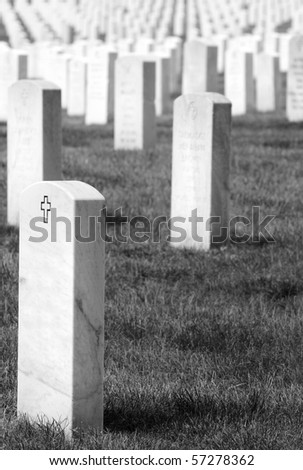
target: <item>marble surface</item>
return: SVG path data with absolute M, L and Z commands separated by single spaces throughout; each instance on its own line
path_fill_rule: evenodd
M 279 58 L 278 54 L 269 54 L 264 53 L 257 55 L 256 60 L 256 109 L 260 112 L 271 112 L 279 109 L 280 99 L 279 99 L 282 92 L 282 84 L 279 66 Z
M 289 40 L 289 65 L 287 83 L 287 118 L 292 122 L 303 121 L 303 36 L 295 36 Z
M 233 49 L 229 49 L 226 51 L 225 62 L 225 95 L 232 103 L 232 111 L 233 115 L 244 115 L 250 110 L 254 109 L 255 105 L 254 90 L 253 63 L 253 54 L 242 50 Z
M 20 195 L 25 188 L 33 183 L 45 180 L 61 180 L 61 109 L 60 92 L 59 88 L 52 84 L 41 80 L 20 80 L 10 87 L 9 94 L 7 157 L 7 220 L 9 225 L 19 225 L 19 215 Z
M 21 202 L 20 227 L 19 317 L 18 354 L 18 412 L 26 414 L 34 420 L 39 416 L 60 421 L 66 428 L 66 434 L 70 437 L 73 428 L 91 426 L 102 428 L 103 414 L 103 365 L 104 335 L 104 244 L 98 230 L 94 241 L 87 243 L 79 242 L 75 237 L 75 217 L 81 217 L 81 237 L 89 237 L 88 217 L 98 217 L 104 204 L 104 198 L 98 191 L 85 183 L 73 181 L 59 182 L 42 182 L 31 185 L 23 192 Z M 68 226 L 70 237 L 66 235 Z
M 140 56 L 131 55 L 119 58 L 116 62 L 115 77 L 115 103 L 114 136 L 114 145 L 115 149 L 125 149 L 134 150 L 146 149 L 154 147 L 156 142 L 155 100 L 155 82 L 156 72 L 155 63 L 143 60 Z
M 151 62 L 155 64 L 155 108 L 156 116 L 160 116 L 169 112 L 170 108 L 170 78 L 171 58 L 169 54 L 162 51 L 156 51 L 146 55 L 140 55 L 141 60 L 147 62 Z
M 184 46 L 184 61 L 183 70 L 182 93 L 185 94 L 191 94 L 209 92 L 218 92 L 218 74 L 217 70 L 218 56 L 218 46 L 207 44 L 204 39 L 195 39 L 186 42 Z
M 56 53 L 55 51 L 50 53 L 49 74 L 47 75 L 42 75 L 45 76 L 53 83 L 60 88 L 61 92 L 61 104 L 63 109 L 67 108 L 68 79 L 69 73 L 69 64 L 71 57 L 69 54 L 63 53 Z
M 106 124 L 109 119 L 113 117 L 114 97 L 114 65 L 116 60 L 117 54 L 113 52 L 103 52 L 97 59 L 93 57 L 88 59 L 87 68 L 87 82 L 86 105 L 85 124 Z
M 8 117 L 8 89 L 12 84 L 18 80 L 24 79 L 27 77 L 28 61 L 28 55 L 26 51 L 16 49 L 16 50 L 8 48 L 5 43 L 1 43 L 0 52 L 0 61 L 1 65 L 0 70 L 0 121 L 6 121 Z
M 68 83 L 67 92 L 67 114 L 70 116 L 84 116 L 86 109 L 86 96 L 87 74 L 87 60 L 81 57 L 74 57 L 70 60 L 69 65 Z
M 202 95 L 183 95 L 175 100 L 174 107 L 173 140 L 172 184 L 171 199 L 171 218 L 180 218 L 175 223 L 175 227 L 180 227 L 172 233 L 171 245 L 177 248 L 192 248 L 202 250 L 208 250 L 211 245 L 211 235 L 217 235 L 221 224 L 213 224 L 210 231 L 206 225 L 206 221 L 212 216 L 221 216 L 222 226 L 228 225 L 229 199 L 230 133 L 231 127 L 231 103 L 221 95 L 213 93 L 206 93 Z M 190 219 L 192 211 L 196 211 L 196 217 L 204 219 L 194 228 Z M 182 237 L 179 229 L 183 232 Z

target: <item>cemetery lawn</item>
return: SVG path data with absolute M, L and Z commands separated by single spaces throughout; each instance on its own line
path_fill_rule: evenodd
M 303 124 L 288 124 L 284 118 L 273 115 L 252 115 L 234 120 L 232 139 L 234 163 L 231 176 L 231 214 L 250 217 L 252 206 L 261 206 L 261 217 L 274 214 L 277 218 L 268 226 L 276 241 L 272 244 L 260 243 L 232 244 L 226 249 L 214 249 L 208 253 L 174 250 L 166 243 L 167 229 L 162 225 L 161 243 L 108 242 L 106 247 L 105 362 L 105 433 L 78 430 L 72 443 L 65 441 L 59 424 L 40 422 L 32 426 L 26 419 L 16 419 L 18 287 L 18 231 L 1 224 L 1 250 L 3 254 L 2 284 L 4 315 L 2 328 L 4 373 L 3 395 L 4 405 L 5 449 L 303 449 L 303 206 L 302 199 L 303 177 Z M 126 216 L 145 215 L 151 220 L 158 216 L 170 216 L 171 138 L 171 116 L 158 120 L 158 143 L 155 151 L 145 152 L 113 151 L 113 125 L 83 127 L 79 120 L 64 118 L 63 131 L 64 179 L 81 180 L 94 186 L 106 197 L 109 216 L 120 206 Z M 6 200 L 6 128 L 0 125 L 1 202 Z M 122 220 L 116 215 L 114 224 L 119 225 Z

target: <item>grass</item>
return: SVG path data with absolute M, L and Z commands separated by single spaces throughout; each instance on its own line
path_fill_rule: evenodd
M 234 119 L 232 137 L 234 162 L 231 175 L 231 214 L 250 216 L 252 205 L 260 205 L 262 216 L 273 214 L 277 217 L 270 227 L 276 240 L 274 244 L 231 245 L 226 249 L 215 249 L 208 253 L 174 250 L 166 244 L 164 227 L 160 244 L 113 243 L 106 246 L 105 365 L 105 429 L 103 434 L 94 430 L 77 432 L 73 441 L 67 443 L 59 423 L 38 422 L 34 425 L 25 420 L 16 418 L 18 247 L 18 232 L 3 225 L 5 209 L 2 203 L 1 247 L 3 254 L 2 286 L 4 303 L 3 336 L 5 449 L 303 449 L 303 207 L 302 198 L 303 176 L 303 149 L 302 124 L 288 124 L 284 117 L 266 114 Z M 155 152 L 113 152 L 113 125 L 84 127 L 78 119 L 63 119 L 63 166 L 65 179 L 79 179 L 96 187 L 106 198 L 109 213 L 122 206 L 124 215 L 170 216 L 171 139 L 171 116 L 158 120 L 158 142 Z M 5 202 L 6 172 L 6 127 L 0 125 L 1 200 Z

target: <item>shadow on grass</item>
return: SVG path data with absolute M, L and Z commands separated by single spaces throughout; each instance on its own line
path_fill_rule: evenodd
M 113 397 L 106 403 L 104 433 L 99 428 L 75 429 L 72 442 L 64 437 L 64 426 L 55 421 L 40 420 L 36 424 L 23 417 L 9 422 L 5 434 L 5 449 L 62 449 L 145 448 L 156 448 L 163 443 L 162 448 L 176 448 L 176 440 L 181 439 L 184 448 L 198 448 L 199 443 L 208 442 L 210 434 L 217 437 L 214 448 L 231 449 L 235 445 L 241 448 L 289 448 L 284 438 L 284 432 L 292 427 L 296 437 L 297 443 L 301 443 L 303 405 L 295 401 L 290 408 L 278 395 L 273 401 L 264 390 L 252 389 L 245 395 L 245 390 L 231 393 L 228 389 L 222 393 L 209 394 L 194 390 L 183 389 L 172 393 L 143 393 L 138 390 L 127 390 L 127 395 Z M 256 447 L 244 439 L 246 435 L 256 431 L 260 434 L 260 443 L 256 442 Z M 145 435 L 146 446 L 140 448 L 140 441 Z M 269 423 L 274 425 L 275 432 L 269 432 Z M 194 440 L 196 447 L 189 447 Z M 113 443 L 118 440 L 118 447 Z
M 157 396 L 149 394 L 140 394 L 134 390 L 131 395 L 122 400 L 110 401 L 106 404 L 104 418 L 105 429 L 110 432 L 125 431 L 125 432 L 146 431 L 151 431 L 155 428 L 165 428 L 169 429 L 174 424 L 180 424 L 184 425 L 187 421 L 191 422 L 193 418 L 200 420 L 205 426 L 211 426 L 218 420 L 225 424 L 239 423 L 248 422 L 259 417 L 265 413 L 265 399 L 261 392 L 253 391 L 248 394 L 247 398 L 237 401 L 234 399 L 223 399 L 217 395 L 211 396 L 197 390 L 189 390 L 185 389 L 169 394 L 160 394 Z
M 220 423 L 224 426 L 240 425 L 244 426 L 253 421 L 261 419 L 266 412 L 265 397 L 261 392 L 254 390 L 244 400 L 228 399 L 223 398 L 218 395 L 210 396 L 196 390 L 190 390 L 186 389 L 172 393 L 161 393 L 157 394 L 143 393 L 137 390 L 133 390 L 124 397 L 120 396 L 113 397 L 105 404 L 104 419 L 104 433 L 92 428 L 86 429 L 75 429 L 72 442 L 65 438 L 64 431 L 65 425 L 57 421 L 40 418 L 34 423 L 22 415 L 18 420 L 11 419 L 5 433 L 6 448 L 15 449 L 59 449 L 80 448 L 82 443 L 89 441 L 95 436 L 99 442 L 99 448 L 102 448 L 102 441 L 109 433 L 145 433 L 151 435 L 160 431 L 168 431 L 172 428 L 188 428 L 188 433 L 206 433 L 214 426 Z M 98 448 L 98 442 L 94 442 L 94 447 Z

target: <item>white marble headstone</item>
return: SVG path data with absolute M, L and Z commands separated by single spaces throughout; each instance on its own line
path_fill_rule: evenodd
M 131 55 L 119 58 L 116 62 L 115 75 L 115 102 L 114 141 L 115 149 L 147 149 L 155 146 L 156 133 L 155 110 L 155 81 L 156 75 L 154 62 L 146 61 L 139 56 Z
M 255 99 L 254 98 L 253 58 L 252 54 L 242 50 L 232 49 L 228 49 L 226 52 L 225 69 L 225 96 L 230 99 L 233 105 L 232 112 L 233 110 L 233 115 L 243 115 L 254 108 Z
M 182 87 L 182 94 L 212 92 L 217 92 L 218 88 L 218 83 L 217 60 L 218 50 L 217 46 L 209 44 L 203 39 L 198 38 L 185 43 L 184 48 L 183 80 Z
M 278 54 L 261 53 L 257 55 L 256 60 L 256 109 L 261 112 L 268 112 L 278 110 L 280 106 L 282 90 L 282 79 L 279 66 L 279 58 Z
M 17 81 L 23 79 L 27 79 L 28 59 L 28 55 L 26 51 L 16 49 L 4 48 L 6 47 L 0 49 L 0 121 L 6 121 L 8 116 L 8 90 L 11 85 Z
M 102 428 L 103 414 L 104 285 L 105 243 L 101 236 L 100 224 L 103 220 L 104 197 L 94 188 L 80 181 L 56 181 L 36 183 L 28 187 L 22 194 L 20 213 L 19 317 L 18 352 L 18 413 L 23 413 L 35 420 L 39 417 L 60 422 L 70 437 L 74 428 L 92 426 Z
M 87 125 L 94 124 L 106 124 L 109 119 L 113 117 L 114 105 L 114 66 L 117 55 L 116 53 L 107 51 L 102 51 L 99 57 L 94 57 L 88 60 L 87 67 L 87 83 L 86 106 L 85 122 Z
M 69 65 L 68 83 L 67 96 L 67 114 L 70 116 L 84 116 L 86 111 L 86 103 L 87 81 L 87 61 L 80 56 L 78 57 L 74 57 L 70 60 Z
M 0 122 L 7 120 L 8 96 L 8 90 L 10 78 L 10 49 L 4 47 L 0 49 L 0 65 L 1 63 L 0 70 Z
M 53 84 L 40 80 L 20 80 L 10 87 L 9 94 L 8 129 L 7 172 L 7 219 L 9 225 L 19 225 L 19 214 L 20 194 L 26 187 L 33 183 L 45 180 L 61 180 L 61 93 L 59 88 Z
M 230 156 L 231 108 L 231 103 L 223 96 L 212 92 L 199 95 L 183 95 L 176 99 L 174 105 L 172 178 L 171 213 L 172 218 L 183 218 L 183 223 L 177 220 L 175 225 L 185 230 L 183 238 L 175 233 L 171 233 L 171 245 L 177 248 L 192 248 L 200 250 L 209 250 L 213 241 L 221 244 L 220 227 L 228 227 L 229 207 L 229 178 Z M 195 216 L 204 219 L 198 223 L 196 228 L 191 224 L 190 217 Z M 211 217 L 220 217 L 220 222 L 212 224 L 209 228 L 207 222 Z
M 71 57 L 70 55 L 63 53 L 54 53 L 52 57 L 50 62 L 51 72 L 51 81 L 58 86 L 61 90 L 61 96 L 62 108 L 65 109 L 67 108 L 68 81 L 69 64 Z
M 287 80 L 287 116 L 290 121 L 303 121 L 303 35 L 299 35 L 293 37 L 289 42 L 289 66 Z

